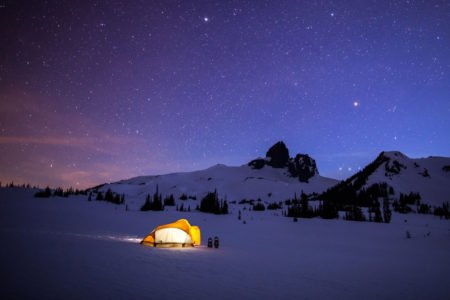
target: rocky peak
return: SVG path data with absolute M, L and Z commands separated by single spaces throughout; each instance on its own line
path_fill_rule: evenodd
M 290 159 L 289 154 L 289 152 L 284 142 L 280 141 L 275 144 L 268 150 L 266 154 L 266 158 L 269 158 L 269 165 L 270 165 L 275 168 L 282 168 L 287 166 Z
M 309 155 L 305 154 L 297 154 L 295 158 L 290 162 L 289 167 L 289 171 L 293 177 L 298 177 L 301 182 L 308 182 L 308 179 L 317 174 L 319 174 L 316 164 L 315 160 L 310 157 Z
M 319 173 L 316 164 L 315 160 L 310 157 L 306 154 L 297 154 L 294 159 L 289 156 L 289 151 L 284 142 L 280 141 L 275 144 L 268 150 L 266 154 L 266 158 L 259 158 L 252 161 L 247 164 L 255 169 L 260 169 L 265 166 L 269 166 L 275 168 L 287 168 L 290 176 L 294 177 L 298 177 L 300 182 L 308 182 L 308 179 Z
M 390 159 L 409 159 L 409 157 L 408 157 L 404 154 L 399 151 L 382 151 L 379 156 L 383 156 Z

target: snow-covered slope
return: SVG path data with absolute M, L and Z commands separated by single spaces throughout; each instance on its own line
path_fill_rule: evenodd
M 147 194 L 153 194 L 156 190 L 156 185 L 163 196 L 173 194 L 176 200 L 183 194 L 197 197 L 197 202 L 209 192 L 217 190 L 220 198 L 230 201 L 234 200 L 239 201 L 245 199 L 260 199 L 267 202 L 282 201 L 294 197 L 295 194 L 299 195 L 302 190 L 306 193 L 321 192 L 337 183 L 337 180 L 316 175 L 310 178 L 308 183 L 301 182 L 297 179 L 289 176 L 286 169 L 266 166 L 261 169 L 254 169 L 246 165 L 238 167 L 233 167 L 222 165 L 217 165 L 210 168 L 199 171 L 182 173 L 178 173 L 156 176 L 148 176 L 138 177 L 105 185 L 99 188 L 99 191 L 106 191 L 109 187 L 113 192 L 120 193 L 125 193 L 131 201 L 126 203 L 133 203 L 133 199 L 137 205 L 142 205 Z
M 394 212 L 392 223 L 356 222 L 338 220 L 304 219 L 294 222 L 289 218 L 274 215 L 274 211 L 242 211 L 242 220 L 237 219 L 237 211 L 242 205 L 230 205 L 231 215 L 218 215 L 195 212 L 162 211 L 156 212 L 125 211 L 124 206 L 100 201 L 87 202 L 87 196 L 33 198 L 34 190 L 11 188 L 0 188 L 0 281 L 2 285 L 2 299 L 177 299 L 315 299 L 447 299 L 450 292 L 450 252 L 449 222 L 430 215 L 413 214 L 403 215 Z M 139 241 L 158 225 L 169 223 L 185 217 L 192 224 L 200 227 L 203 247 L 171 249 L 140 246 Z M 220 249 L 205 248 L 207 237 L 220 237 Z M 406 232 L 410 233 L 411 239 L 406 238 Z
M 407 194 L 411 192 L 420 193 L 421 198 L 421 202 L 433 205 L 442 205 L 443 202 L 450 201 L 450 158 L 444 157 L 432 157 L 416 159 L 410 158 L 398 151 L 391 151 L 389 152 L 381 152 L 374 162 L 365 167 L 364 169 L 348 179 L 343 184 L 353 184 L 358 191 L 361 188 L 366 188 L 376 183 L 380 183 L 385 182 L 394 189 L 395 197 L 399 197 L 400 193 Z M 359 186 L 358 182 L 366 184 Z
M 369 177 L 366 186 L 375 183 L 384 182 L 393 187 L 396 195 L 400 193 L 419 192 L 422 198 L 422 202 L 435 205 L 440 205 L 445 201 L 450 201 L 450 169 L 450 158 L 444 157 L 433 157 L 414 159 L 410 158 L 398 151 L 392 151 L 390 152 L 383 152 L 379 155 L 387 159 Z
M 306 155 L 299 154 L 294 158 L 289 158 L 289 153 L 283 142 L 279 142 L 270 148 L 265 159 L 257 159 L 244 166 L 227 166 L 219 164 L 204 170 L 155 176 L 141 176 L 101 186 L 94 189 L 103 192 L 110 188 L 113 192 L 127 195 L 127 204 L 143 205 L 146 195 L 155 193 L 157 185 L 160 194 L 164 197 L 173 194 L 177 201 L 183 194 L 187 196 L 196 197 L 196 200 L 187 200 L 190 206 L 198 204 L 200 199 L 210 192 L 217 190 L 220 198 L 229 201 L 254 200 L 261 199 L 262 201 L 273 202 L 283 201 L 300 194 L 302 190 L 306 193 L 319 193 L 336 184 L 337 180 L 320 176 L 313 159 Z M 254 161 L 259 161 L 256 167 Z M 274 160 L 277 164 L 273 164 Z

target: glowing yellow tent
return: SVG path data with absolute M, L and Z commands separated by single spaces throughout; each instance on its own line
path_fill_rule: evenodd
M 201 243 L 201 238 L 200 231 L 199 227 L 195 226 L 191 226 L 186 219 L 181 219 L 175 222 L 165 225 L 159 226 L 155 229 L 146 237 L 141 241 L 141 244 L 156 247 L 190 247 L 199 246 Z

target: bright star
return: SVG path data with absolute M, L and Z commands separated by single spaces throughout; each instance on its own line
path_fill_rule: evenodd
M 203 18 L 204 22 L 208 22 L 209 20 L 209 18 L 207 17 L 205 17 Z
M 334 15 L 334 12 L 331 12 L 330 15 L 332 17 L 334 17 L 335 13 Z
M 355 101 L 354 103 L 353 101 L 353 106 L 355 107 L 359 106 L 359 102 Z

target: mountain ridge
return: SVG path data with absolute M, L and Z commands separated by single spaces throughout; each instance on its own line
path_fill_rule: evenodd
M 357 173 L 342 181 L 331 178 L 320 176 L 314 159 L 306 154 L 298 154 L 293 158 L 289 156 L 289 151 L 284 143 L 280 141 L 273 145 L 267 152 L 265 158 L 257 158 L 242 166 L 227 166 L 223 164 L 217 164 L 206 169 L 188 172 L 171 173 L 163 175 L 140 176 L 102 185 L 91 189 L 103 191 L 110 189 L 116 193 L 125 193 L 135 201 L 136 205 L 140 205 L 146 195 L 154 193 L 157 187 L 163 196 L 174 194 L 175 200 L 185 196 L 197 199 L 216 189 L 220 197 L 229 201 L 253 200 L 260 199 L 266 202 L 277 202 L 292 198 L 302 192 L 316 195 L 314 199 L 319 199 L 330 190 L 335 192 L 352 190 L 355 195 L 372 185 L 385 183 L 394 190 L 393 196 L 399 198 L 400 194 L 419 193 L 425 203 L 440 205 L 444 201 L 449 200 L 450 188 L 450 158 L 433 156 L 426 158 L 413 159 L 398 151 L 382 151 L 377 158 Z M 349 195 L 340 193 L 343 198 Z

